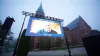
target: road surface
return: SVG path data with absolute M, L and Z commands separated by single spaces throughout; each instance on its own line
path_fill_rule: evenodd
M 30 51 L 28 54 L 28 56 L 64 56 L 64 55 L 68 56 L 69 54 L 68 55 L 68 50 L 66 49 L 62 50 L 58 50 L 46 51 Z M 81 48 L 72 48 L 71 51 L 71 55 L 74 56 L 87 56 L 87 55 L 86 51 L 84 47 L 79 47 Z M 14 52 L 10 52 L 8 53 L 4 53 L 4 55 L 2 56 L 12 56 L 12 53 Z

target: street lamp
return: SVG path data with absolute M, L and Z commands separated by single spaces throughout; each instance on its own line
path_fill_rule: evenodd
M 25 15 L 22 26 L 18 37 L 16 45 L 14 51 L 13 56 L 16 56 L 16 54 L 20 41 L 22 31 L 24 24 L 26 17 L 30 14 L 28 12 L 22 11 L 22 14 Z

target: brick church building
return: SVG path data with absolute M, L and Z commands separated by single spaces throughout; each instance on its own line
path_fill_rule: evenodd
M 80 16 L 77 18 L 65 27 L 64 28 L 65 34 L 67 37 L 69 42 L 73 44 L 82 44 L 82 38 L 86 37 L 91 31 L 91 27 L 87 24 L 81 16 Z
M 64 33 L 66 36 L 70 44 L 78 44 L 78 45 L 82 44 L 82 40 L 81 39 L 88 35 L 88 34 L 91 30 L 91 28 L 84 20 L 80 15 L 78 18 L 77 18 L 66 26 L 64 28 L 63 26 Z M 34 48 L 39 48 L 39 40 L 40 38 L 45 39 L 48 37 L 32 37 L 33 45 Z M 45 14 L 42 7 L 42 4 L 40 4 L 40 6 L 36 12 L 36 14 L 40 14 L 45 16 Z M 51 43 L 52 44 L 51 47 L 54 47 L 53 44 L 54 46 L 54 43 L 57 38 L 55 38 L 51 37 L 52 40 Z M 65 45 L 66 41 L 64 37 L 62 40 L 63 40 L 62 45 L 63 46 L 67 45 L 66 44 Z

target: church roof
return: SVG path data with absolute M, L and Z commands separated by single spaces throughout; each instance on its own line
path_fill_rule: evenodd
M 66 26 L 69 30 L 71 30 L 79 26 L 79 24 L 78 24 L 81 18 L 82 20 L 82 17 L 80 16 L 74 20 Z
M 42 5 L 42 1 L 39 7 L 36 12 L 39 13 L 45 14 L 44 13 L 44 11 Z
M 100 31 L 96 30 L 92 30 L 88 35 L 89 36 L 93 36 L 100 35 Z

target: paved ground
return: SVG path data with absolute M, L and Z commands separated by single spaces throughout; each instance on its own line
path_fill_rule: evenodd
M 59 50 L 49 51 L 42 51 L 34 52 L 30 52 L 29 51 L 28 56 L 41 56 L 39 55 L 46 56 L 62 56 L 67 55 L 68 56 L 69 54 L 67 49 L 63 50 Z M 84 56 L 87 56 L 87 54 L 85 50 L 86 49 L 82 47 L 80 48 L 75 48 L 71 49 L 71 55 L 78 56 L 82 56 L 80 55 Z
M 76 54 L 80 54 L 87 55 L 85 48 L 73 48 L 72 50 L 71 48 L 71 52 Z
M 64 50 L 59 50 L 47 51 L 30 51 L 28 54 L 28 56 L 64 56 L 64 55 L 68 56 L 69 54 L 68 55 L 68 50 L 66 49 Z M 71 49 L 71 55 L 74 56 L 87 56 L 87 54 L 85 50 L 86 49 L 82 47 L 80 48 L 75 48 Z M 10 53 L 6 53 L 2 56 L 12 56 L 12 52 L 8 52 Z

